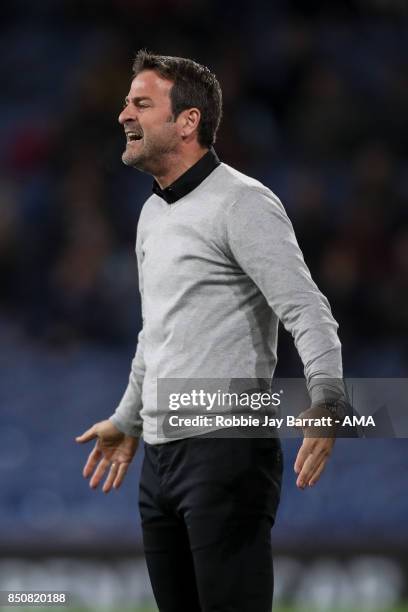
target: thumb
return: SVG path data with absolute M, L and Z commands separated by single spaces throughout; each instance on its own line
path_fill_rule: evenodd
M 97 434 L 95 425 L 86 431 L 81 435 L 76 437 L 75 439 L 77 443 L 85 443 L 96 438 Z

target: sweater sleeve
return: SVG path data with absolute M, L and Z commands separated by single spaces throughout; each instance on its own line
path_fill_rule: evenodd
M 114 413 L 110 419 L 117 428 L 124 433 L 136 437 L 140 437 L 143 429 L 143 422 L 140 414 L 142 407 L 142 391 L 145 371 L 144 354 L 144 335 L 143 326 L 138 335 L 137 347 L 135 355 L 132 361 L 128 385 L 122 398 Z M 141 264 L 142 262 L 142 254 L 138 237 L 136 243 L 136 252 L 138 267 L 139 289 L 141 297 L 142 313 L 142 321 L 143 319 L 143 281 Z
M 277 316 L 292 335 L 298 352 L 303 363 L 307 387 L 313 404 L 329 399 L 343 398 L 341 345 L 337 333 L 338 325 L 332 315 L 329 303 L 313 281 L 297 241 L 292 224 L 280 200 L 270 190 L 259 188 L 250 188 L 230 208 L 227 215 L 227 232 L 229 247 L 237 263 L 256 284 Z

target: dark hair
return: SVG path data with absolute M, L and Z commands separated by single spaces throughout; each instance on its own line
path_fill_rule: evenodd
M 133 76 L 135 77 L 144 70 L 153 70 L 162 77 L 174 82 L 170 92 L 171 107 L 175 120 L 183 110 L 195 107 L 201 111 L 201 117 L 198 129 L 198 141 L 200 145 L 209 148 L 215 143 L 216 137 L 222 114 L 222 94 L 220 85 L 215 75 L 206 67 L 190 59 L 168 56 L 157 55 L 141 49 L 137 54 L 133 64 Z

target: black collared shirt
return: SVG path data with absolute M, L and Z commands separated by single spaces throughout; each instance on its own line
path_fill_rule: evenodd
M 162 190 L 155 179 L 152 189 L 153 193 L 165 200 L 168 204 L 172 204 L 192 191 L 221 163 L 214 149 L 211 147 L 208 152 L 174 182 Z

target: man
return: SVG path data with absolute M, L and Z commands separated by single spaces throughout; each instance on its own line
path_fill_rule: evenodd
M 103 492 L 120 487 L 143 433 L 145 453 L 140 486 L 140 506 L 146 561 L 160 612 L 201 611 L 267 612 L 271 609 L 273 586 L 271 531 L 279 501 L 282 471 L 281 443 L 275 438 L 208 438 L 208 427 L 179 431 L 175 438 L 167 438 L 158 426 L 157 379 L 271 379 L 276 365 L 277 330 L 279 318 L 292 334 L 304 366 L 312 407 L 319 405 L 326 392 L 322 379 L 342 379 L 341 347 L 328 302 L 311 279 L 288 218 L 280 201 L 268 188 L 219 161 L 213 148 L 222 112 L 222 96 L 217 78 L 206 68 L 188 59 L 158 56 L 140 50 L 134 63 L 132 84 L 119 119 L 126 135 L 126 148 L 122 157 L 124 163 L 154 176 L 153 194 L 144 205 L 138 225 L 136 246 L 143 321 L 127 389 L 112 418 L 98 423 L 76 439 L 80 443 L 98 439 L 82 473 L 95 489 L 109 468 Z M 299 487 L 313 486 L 322 473 L 334 439 L 305 437 L 294 466 Z

